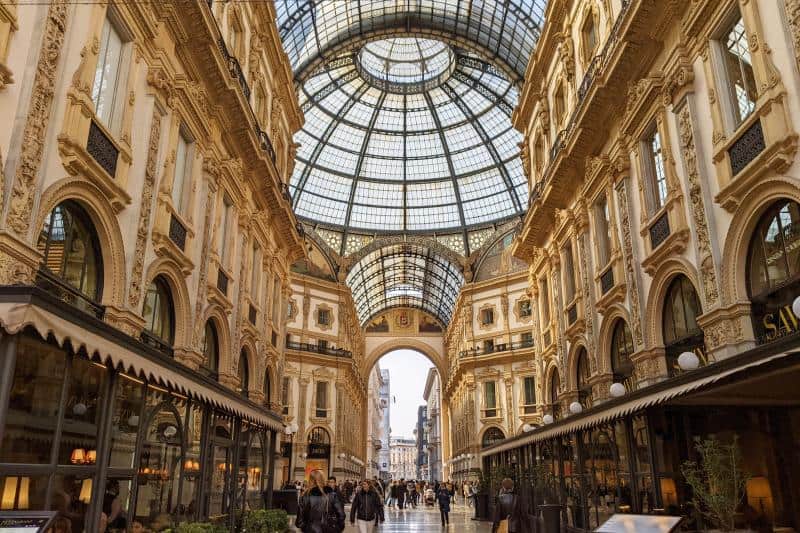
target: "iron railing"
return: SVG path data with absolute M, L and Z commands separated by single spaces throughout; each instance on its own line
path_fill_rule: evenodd
M 497 344 L 480 348 L 476 348 L 469 350 L 464 350 L 459 353 L 460 357 L 472 357 L 523 349 L 529 348 L 534 346 L 534 342 L 531 338 L 530 340 L 525 340 L 508 343 Z
M 339 357 L 352 358 L 352 352 L 350 351 L 338 348 L 330 348 L 308 343 L 300 343 L 291 341 L 287 341 L 286 348 L 289 349 Z
M 105 307 L 77 289 L 69 284 L 46 268 L 43 267 L 38 270 L 36 278 L 36 285 L 46 291 L 72 306 L 90 314 L 101 320 L 105 313 Z

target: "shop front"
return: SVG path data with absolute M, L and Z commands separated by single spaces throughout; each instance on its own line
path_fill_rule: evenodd
M 205 376 L 201 376 L 166 358 L 162 353 L 90 317 L 72 311 L 64 303 L 34 288 L 5 288 L 0 303 L 0 459 L 0 508 L 11 511 L 58 510 L 57 525 L 66 531 L 131 530 L 140 525 L 155 531 L 181 521 L 214 519 L 230 525 L 237 510 L 264 508 L 271 489 L 275 433 L 281 427 L 278 419 Z
M 707 526 L 693 507 L 691 490 L 682 478 L 681 465 L 686 461 L 697 461 L 696 439 L 714 438 L 725 443 L 736 441 L 742 453 L 741 468 L 749 477 L 737 520 L 742 527 L 767 524 L 771 527 L 800 529 L 800 511 L 794 502 L 800 501 L 800 454 L 800 392 L 795 385 L 800 378 L 800 357 L 796 339 L 787 338 L 771 346 L 762 346 L 723 362 L 682 375 L 599 406 L 488 449 L 483 454 L 483 471 L 502 471 L 517 480 L 532 509 L 546 502 L 562 505 L 562 522 L 577 531 L 592 530 L 616 513 L 662 514 L 686 517 L 687 527 L 697 529 Z

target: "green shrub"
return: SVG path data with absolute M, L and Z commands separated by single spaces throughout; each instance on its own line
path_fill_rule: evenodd
M 220 525 L 216 525 L 211 523 L 189 522 L 186 522 L 179 524 L 173 528 L 165 531 L 164 533 L 226 533 L 228 529 Z
M 289 526 L 289 521 L 287 513 L 284 510 L 276 509 L 270 510 L 257 510 L 246 513 L 243 522 L 243 530 L 247 533 L 282 533 L 288 530 Z

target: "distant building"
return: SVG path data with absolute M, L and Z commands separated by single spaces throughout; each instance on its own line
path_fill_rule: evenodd
M 416 479 L 422 479 L 429 480 L 429 474 L 427 448 L 427 436 L 428 432 L 426 428 L 427 420 L 427 408 L 424 404 L 418 407 L 418 416 L 416 432 L 417 454 L 417 460 L 416 462 L 417 468 Z
M 439 376 L 435 368 L 431 368 L 428 373 L 425 388 L 423 394 L 426 404 L 425 441 L 425 451 L 427 455 L 428 480 L 437 481 L 443 479 L 441 448 L 441 417 L 440 419 L 441 394 Z
M 402 437 L 390 437 L 390 470 L 391 478 L 396 480 L 401 479 L 416 479 L 417 475 L 417 447 L 416 440 Z
M 391 433 L 390 421 L 391 401 L 390 375 L 387 368 L 380 371 L 381 379 L 379 397 L 382 410 L 382 415 L 381 424 L 382 428 L 381 435 L 381 448 L 378 454 L 378 461 L 379 477 L 382 479 L 389 479 L 391 467 L 390 441 Z
M 380 476 L 381 470 L 381 451 L 384 447 L 383 441 L 384 429 L 384 419 L 388 420 L 383 411 L 388 410 L 388 404 L 385 405 L 381 398 L 381 390 L 383 383 L 383 372 L 377 363 L 370 375 L 368 385 L 367 410 L 366 469 L 366 476 L 370 478 Z M 388 449 L 388 442 L 386 448 Z

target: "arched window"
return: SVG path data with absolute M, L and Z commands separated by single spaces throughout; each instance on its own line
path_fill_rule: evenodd
M 554 370 L 551 375 L 549 393 L 550 405 L 553 417 L 557 419 L 560 414 L 560 409 L 558 401 L 558 393 L 560 386 L 560 379 L 557 371 Z
M 482 440 L 482 447 L 485 448 L 505 439 L 503 431 L 498 428 L 494 427 L 490 427 L 484 434 Z
M 581 402 L 588 408 L 591 404 L 591 386 L 589 383 L 590 373 L 590 369 L 587 350 L 582 346 L 577 356 L 576 369 L 576 383 Z
M 90 218 L 79 204 L 73 201 L 64 201 L 53 209 L 46 217 L 37 242 L 37 250 L 43 255 L 42 270 L 43 276 L 49 279 L 41 280 L 50 289 L 55 287 L 47 282 L 63 283 L 78 292 L 74 295 L 61 291 L 57 291 L 72 304 L 85 308 L 89 302 L 84 302 L 81 296 L 90 301 L 96 301 L 100 299 L 102 287 L 102 260 L 98 238 Z
M 211 376 L 216 378 L 218 374 L 219 356 L 219 350 L 218 337 L 215 325 L 212 320 L 206 322 L 204 333 L 203 349 L 204 357 L 203 367 Z
M 800 204 L 790 200 L 783 200 L 776 203 L 766 211 L 756 226 L 750 244 L 747 269 L 749 294 L 753 305 L 754 326 L 759 340 L 766 341 L 795 332 L 797 328 L 785 326 L 791 322 L 780 315 L 785 314 L 791 317 L 791 303 L 797 295 L 796 283 L 800 278 Z
M 309 434 L 308 441 L 311 444 L 330 444 L 330 436 L 328 432 L 325 428 L 321 427 L 314 427 Z
M 248 396 L 249 377 L 249 368 L 247 352 L 244 348 L 240 352 L 238 368 L 239 390 L 242 395 L 246 397 Z
M 627 324 L 623 319 L 619 319 L 615 324 L 612 337 L 611 354 L 611 359 L 612 371 L 617 381 L 626 381 L 633 377 L 633 364 L 631 360 L 631 356 L 634 352 L 634 347 L 630 330 Z
M 145 321 L 145 330 L 157 339 L 170 346 L 174 344 L 174 309 L 170 289 L 163 277 L 159 276 L 152 281 L 147 290 L 144 301 L 143 312 L 143 317 Z
M 663 314 L 663 335 L 669 375 L 675 375 L 679 370 L 677 359 L 680 354 L 686 351 L 695 351 L 702 361 L 705 360 L 703 345 L 703 332 L 697 323 L 697 317 L 703 312 L 696 292 L 690 280 L 685 275 L 679 275 L 670 283 L 664 303 Z

